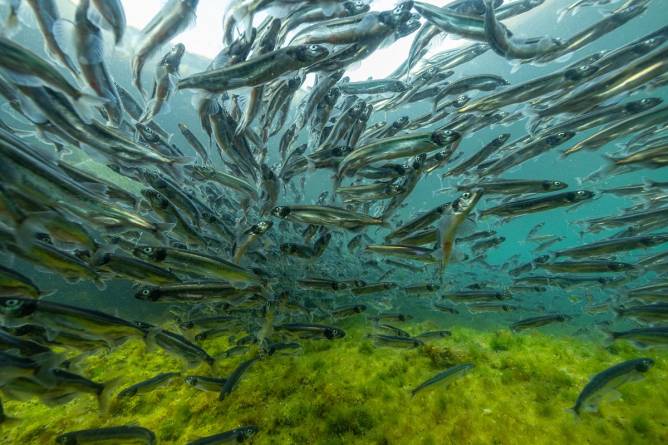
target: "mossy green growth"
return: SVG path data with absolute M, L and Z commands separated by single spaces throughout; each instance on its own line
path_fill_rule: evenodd
M 0 444 L 53 444 L 57 434 L 78 429 L 129 424 L 145 426 L 155 432 L 161 444 L 185 444 L 190 440 L 252 423 L 261 428 L 253 444 L 547 444 L 572 443 L 641 444 L 668 443 L 668 353 L 664 350 L 639 351 L 623 342 L 612 348 L 569 337 L 548 336 L 534 330 L 516 335 L 506 330 L 491 332 L 454 328 L 451 337 L 431 340 L 417 350 L 377 347 L 365 337 L 369 328 L 361 323 L 346 326 L 347 336 L 340 340 L 304 340 L 302 352 L 276 355 L 254 363 L 225 401 L 219 401 L 216 393 L 202 392 L 184 383 L 185 375 L 228 376 L 246 356 L 220 359 L 211 367 L 205 364 L 189 369 L 181 360 L 160 350 L 148 350 L 141 340 L 131 340 L 111 352 L 100 352 L 78 361 L 78 371 L 84 376 L 114 385 L 114 392 L 162 372 L 179 371 L 182 375 L 150 393 L 123 400 L 113 399 L 106 413 L 100 413 L 96 399 L 86 393 L 63 405 L 48 408 L 36 398 L 25 402 L 2 399 L 6 414 L 17 420 L 1 425 Z M 568 411 L 591 376 L 619 362 L 644 355 L 656 361 L 644 380 L 621 387 L 622 399 L 602 402 L 599 412 L 582 414 L 578 419 Z M 435 385 L 412 396 L 410 390 L 444 369 L 468 361 L 476 368 L 446 385 Z M 204 342 L 202 346 L 214 356 L 231 346 L 226 338 Z M 407 326 L 409 332 L 419 332 L 424 326 Z

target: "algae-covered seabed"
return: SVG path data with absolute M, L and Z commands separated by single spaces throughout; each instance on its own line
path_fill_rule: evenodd
M 668 355 L 665 350 L 640 351 L 625 342 L 609 347 L 579 339 L 550 335 L 537 331 L 514 334 L 506 330 L 491 332 L 454 328 L 452 337 L 431 341 L 420 349 L 408 350 L 376 347 L 364 338 L 368 328 L 358 322 L 346 324 L 348 334 L 344 340 L 303 341 L 304 351 L 290 355 L 276 355 L 254 364 L 231 395 L 221 403 L 216 393 L 202 392 L 177 379 L 152 392 L 124 401 L 112 400 L 107 414 L 100 414 L 96 400 L 87 393 L 64 405 L 49 408 L 36 399 L 28 402 L 5 401 L 5 412 L 18 420 L 2 427 L 1 444 L 51 444 L 56 435 L 69 430 L 127 424 L 140 425 L 155 431 L 160 444 L 184 444 L 196 438 L 221 432 L 245 424 L 255 424 L 261 429 L 252 444 L 556 444 L 668 444 Z M 114 381 L 119 389 L 163 372 L 179 370 L 184 374 L 228 375 L 245 357 L 219 359 L 211 369 L 206 365 L 188 369 L 181 360 L 157 350 L 147 350 L 141 340 L 132 340 L 110 352 L 98 352 L 79 363 L 82 374 L 97 381 Z M 579 419 L 567 411 L 591 376 L 620 361 L 645 355 L 657 361 L 644 380 L 621 387 L 622 399 L 605 401 L 597 413 L 585 413 Z M 411 397 L 411 389 L 440 370 L 464 362 L 473 362 L 476 368 L 448 386 L 438 386 Z M 230 347 L 226 338 L 203 343 L 212 356 Z M 415 333 L 434 326 L 423 324 L 404 327 Z

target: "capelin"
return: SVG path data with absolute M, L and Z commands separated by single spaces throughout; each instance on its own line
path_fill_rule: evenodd
M 577 202 L 593 198 L 595 195 L 593 192 L 585 190 L 578 190 L 567 195 L 567 200 L 571 202 Z
M 556 181 L 543 181 L 542 186 L 543 189 L 547 191 L 555 191 L 563 189 L 567 187 L 567 184 L 566 184 L 561 181 L 560 181 L 554 180 Z
M 327 339 L 336 339 L 345 337 L 345 331 L 342 330 L 337 328 L 332 327 L 324 329 L 324 334 Z
M 631 113 L 636 113 L 650 109 L 662 103 L 663 99 L 659 98 L 655 98 L 644 98 L 640 100 L 631 102 L 625 105 L 625 110 Z
M 466 95 L 459 95 L 451 105 L 455 108 L 461 108 L 465 106 L 470 100 L 470 97 Z
M 557 146 L 570 139 L 575 136 L 575 133 L 571 131 L 563 131 L 565 132 L 560 132 L 556 134 L 546 137 L 545 141 L 548 145 L 553 146 Z
M 281 218 L 285 218 L 290 214 L 290 210 L 288 207 L 282 206 L 277 206 L 272 209 L 271 212 L 272 215 Z
M 145 287 L 140 289 L 135 293 L 134 298 L 147 301 L 156 301 L 160 299 L 161 293 L 159 288 L 153 288 Z
M 167 254 L 167 250 L 161 247 L 145 246 L 140 246 L 133 249 L 133 254 L 138 257 L 147 260 L 162 261 L 166 258 Z
M 576 82 L 590 77 L 598 71 L 599 67 L 595 65 L 586 64 L 577 67 L 566 70 L 563 75 L 565 80 L 572 82 Z
M 432 133 L 431 138 L 432 141 L 439 146 L 444 146 L 444 145 L 458 141 L 461 137 L 461 134 L 459 132 L 452 130 L 439 130 L 441 131 L 436 131 Z

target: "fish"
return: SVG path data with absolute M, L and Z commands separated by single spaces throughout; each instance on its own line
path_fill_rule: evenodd
M 421 333 L 416 336 L 416 338 L 424 339 L 439 338 L 446 338 L 451 336 L 452 335 L 451 331 L 443 330 L 440 330 L 436 331 L 426 331 Z
M 16 271 L 6 267 L 0 266 L 0 297 L 20 296 L 33 298 L 37 298 L 42 295 L 42 291 L 27 277 Z
M 145 322 L 135 322 L 135 325 L 146 335 L 146 341 L 149 346 L 158 346 L 167 351 L 183 358 L 190 364 L 196 364 L 204 362 L 211 366 L 214 364 L 215 359 L 204 350 L 198 346 L 190 342 L 187 338 L 175 333 L 149 324 Z
M 106 21 L 106 22 L 110 24 L 114 34 L 114 40 L 116 45 L 119 45 L 122 41 L 125 34 L 126 24 L 126 18 L 123 6 L 120 0 L 92 0 L 95 7 Z
M 117 396 L 119 398 L 128 398 L 133 397 L 139 394 L 144 394 L 152 391 L 172 379 L 181 375 L 180 373 L 174 372 L 168 372 L 166 373 L 161 373 L 149 379 L 130 386 L 119 392 Z
M 439 253 L 441 257 L 440 266 L 440 272 L 441 276 L 451 257 L 457 232 L 468 216 L 481 198 L 483 193 L 477 189 L 471 192 L 463 192 L 451 205 L 450 211 L 444 214 L 440 226 L 438 236 Z
M 517 38 L 510 30 L 497 19 L 494 9 L 494 0 L 484 0 L 485 5 L 484 24 L 484 30 L 485 36 L 492 50 L 498 54 L 508 59 L 530 60 L 543 57 L 557 51 L 564 51 L 563 48 L 566 44 L 560 40 L 549 36 L 536 38 L 522 39 Z
M 122 441 L 136 443 L 140 443 L 144 445 L 155 445 L 157 442 L 156 434 L 151 431 L 140 426 L 113 426 L 115 427 L 98 428 L 74 431 L 63 434 L 56 437 L 56 443 L 60 445 L 91 443 L 103 441 Z
M 369 334 L 367 337 L 374 341 L 375 345 L 402 348 L 417 348 L 423 345 L 423 342 L 417 338 L 400 336 L 379 334 Z
M 668 303 L 652 303 L 654 304 L 641 305 L 637 305 L 626 307 L 620 307 L 616 309 L 617 313 L 620 317 L 627 317 L 646 322 L 653 323 L 665 321 L 668 316 Z
M 436 384 L 443 384 L 450 383 L 454 379 L 462 376 L 474 368 L 474 365 L 470 363 L 464 363 L 466 364 L 457 365 L 447 369 L 444 371 L 437 374 L 416 387 L 411 391 L 411 395 L 414 397 L 417 393 Z
M 252 438 L 254 436 L 259 432 L 259 428 L 252 425 L 249 425 L 240 427 L 221 433 L 205 437 L 192 441 L 188 442 L 188 445 L 211 445 L 229 443 L 240 443 Z
M 657 233 L 655 234 L 627 237 L 598 241 L 558 251 L 554 253 L 555 257 L 566 256 L 577 258 L 586 257 L 590 257 L 638 249 L 645 249 L 668 242 L 668 233 Z
M 456 302 L 476 302 L 485 301 L 506 300 L 511 298 L 510 292 L 497 290 L 490 290 L 482 289 L 480 290 L 450 291 L 447 291 L 442 294 L 442 297 Z
M 611 331 L 610 336 L 613 341 L 620 340 L 628 340 L 640 347 L 664 346 L 668 341 L 668 329 L 664 327 L 650 327 L 648 328 L 641 328 L 631 329 L 624 331 Z
M 57 333 L 71 333 L 92 340 L 99 339 L 107 341 L 135 336 L 143 337 L 143 332 L 132 323 L 117 317 L 99 311 L 47 301 L 13 297 L 0 297 L 0 318 L 6 327 L 21 326 L 28 323 L 35 323 L 44 327 L 48 332 Z
M 564 314 L 549 314 L 547 315 L 527 318 L 513 323 L 510 328 L 513 332 L 517 332 L 522 330 L 544 326 L 548 324 L 560 322 L 566 322 L 572 319 L 572 317 L 568 315 Z
M 249 283 L 260 284 L 261 279 L 251 271 L 245 269 L 229 261 L 212 256 L 203 254 L 185 249 L 169 248 L 149 246 L 140 246 L 133 249 L 133 254 L 139 258 L 167 265 L 172 268 L 196 275 L 211 278 L 218 278 L 232 282 L 239 283 Z
M 474 188 L 482 190 L 485 195 L 492 194 L 519 194 L 544 193 L 558 191 L 568 187 L 566 183 L 556 180 L 483 180 L 470 185 L 460 185 L 456 187 L 458 191 L 472 190 Z
M 513 201 L 483 210 L 480 213 L 481 217 L 492 215 L 503 217 L 511 217 L 539 211 L 543 211 L 574 204 L 578 204 L 594 197 L 594 192 L 586 190 L 569 191 L 537 198 L 530 198 Z
M 145 94 L 142 83 L 142 72 L 146 63 L 159 49 L 162 45 L 181 33 L 195 20 L 195 13 L 200 0 L 178 0 L 166 3 L 143 30 L 131 62 L 132 78 L 133 84 L 144 97 Z
M 173 91 L 174 85 L 179 74 L 179 69 L 182 58 L 185 53 L 185 45 L 181 44 L 177 44 L 167 53 L 163 56 L 156 69 L 155 79 L 151 96 L 144 113 L 140 118 L 138 123 L 145 124 L 152 121 L 165 107 Z M 189 141 L 193 141 L 192 137 Z
M 252 358 L 248 360 L 241 363 L 232 373 L 226 380 L 221 388 L 219 396 L 220 401 L 224 400 L 232 391 L 238 384 L 240 379 L 250 367 L 253 364 L 259 359 L 257 358 Z
M 349 154 L 340 162 L 337 173 L 337 178 L 343 178 L 344 175 L 351 176 L 358 170 L 374 162 L 396 159 L 428 153 L 458 141 L 461 137 L 459 133 L 451 131 L 437 131 L 435 132 L 419 133 L 382 139 L 362 147 L 357 148 L 355 151 Z
M 345 209 L 332 206 L 298 205 L 291 206 L 281 206 L 275 207 L 271 210 L 271 214 L 276 217 L 301 223 L 343 228 L 349 230 L 354 230 L 362 226 L 369 225 L 383 225 L 382 219 L 369 216 L 359 213 L 351 212 Z
M 202 391 L 215 392 L 219 394 L 227 379 L 223 378 L 219 378 L 203 376 L 188 376 L 184 379 L 186 383 Z
M 85 103 L 87 99 L 92 104 L 96 104 L 102 102 L 81 91 L 77 86 L 72 83 L 52 65 L 28 49 L 5 37 L 0 36 L 0 49 L 2 50 L 0 58 L 0 66 L 6 70 L 9 79 L 14 79 L 19 80 L 26 76 L 30 77 L 18 83 L 29 81 L 29 78 L 35 78 L 48 85 L 66 94 L 74 100 Z
M 647 358 L 639 358 L 626 361 L 613 366 L 595 375 L 585 386 L 579 395 L 572 409 L 576 415 L 580 415 L 586 411 L 596 411 L 601 400 L 607 393 L 615 393 L 620 386 L 628 382 L 635 381 L 641 379 L 644 373 L 648 372 L 654 364 L 654 360 Z
M 329 55 L 329 50 L 321 45 L 312 44 L 310 45 L 297 45 L 279 49 L 232 66 L 196 74 L 179 79 L 176 85 L 177 89 L 195 89 L 208 91 L 214 93 L 219 93 L 244 87 L 253 87 L 261 85 L 273 80 L 282 75 L 291 72 L 307 67 L 323 59 Z
M 302 338 L 324 338 L 330 340 L 339 339 L 345 337 L 345 331 L 337 327 L 318 324 L 306 323 L 289 323 L 285 324 L 274 325 L 275 332 L 284 332 L 298 336 Z
M 65 67 L 76 77 L 80 72 L 71 56 L 65 51 L 65 44 L 59 36 L 64 23 L 57 5 L 54 0 L 26 0 L 26 2 L 32 9 L 39 28 L 44 38 L 45 49 L 47 54 Z

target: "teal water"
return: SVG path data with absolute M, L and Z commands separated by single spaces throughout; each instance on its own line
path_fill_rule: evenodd
M 0 389 L 6 413 L 19 421 L 1 426 L 9 432 L 0 443 L 53 443 L 57 435 L 71 430 L 115 425 L 114 418 L 160 430 L 160 443 L 180 443 L 218 431 L 217 424 L 225 416 L 221 431 L 252 422 L 261 428 L 256 443 L 557 443 L 574 423 L 563 413 L 591 376 L 620 361 L 650 355 L 656 362 L 646 381 L 624 386 L 623 398 L 574 426 L 570 441 L 596 443 L 661 443 L 666 440 L 665 379 L 667 368 L 665 349 L 655 346 L 643 350 L 628 343 L 610 342 L 608 332 L 648 326 L 665 327 L 665 312 L 652 322 L 641 322 L 617 315 L 630 289 L 666 282 L 666 261 L 620 273 L 558 275 L 614 277 L 619 283 L 594 282 L 565 288 L 555 283 L 528 291 L 510 290 L 525 276 L 551 274 L 541 269 L 516 276 L 509 271 L 540 256 L 610 238 L 633 224 L 592 232 L 582 220 L 616 216 L 626 212 L 666 208 L 665 190 L 618 196 L 603 190 L 622 186 L 668 181 L 665 169 L 642 166 L 631 171 L 608 171 L 610 156 L 623 149 L 638 133 L 623 134 L 595 151 L 583 150 L 563 159 L 561 151 L 603 129 L 599 127 L 576 134 L 570 141 L 500 174 L 503 179 L 559 180 L 569 185 L 564 191 L 588 190 L 595 198 L 576 205 L 505 218 L 481 217 L 480 212 L 502 202 L 503 195 L 484 195 L 460 235 L 492 230 L 504 242 L 476 254 L 469 243 L 455 243 L 454 259 L 440 275 L 438 265 L 398 259 L 417 268 L 411 271 L 386 263 L 387 258 L 364 250 L 366 244 L 382 244 L 385 235 L 421 213 L 460 197 L 456 186 L 484 181 L 475 175 L 441 177 L 501 133 L 510 133 L 510 142 L 528 134 L 537 106 L 548 105 L 562 93 L 558 89 L 535 100 L 506 107 L 502 111 L 521 115 L 516 121 L 465 133 L 450 162 L 423 176 L 399 210 L 382 226 L 355 231 L 331 228 L 332 240 L 320 258 L 304 259 L 282 254 L 280 244 L 289 242 L 307 244 L 302 234 L 307 225 L 259 214 L 260 202 L 245 209 L 208 202 L 203 183 L 185 174 L 175 175 L 180 184 L 214 209 L 239 241 L 249 226 L 267 218 L 274 227 L 251 249 L 263 257 L 247 255 L 240 264 L 247 269 L 258 269 L 271 277 L 261 296 L 242 305 L 258 312 L 239 315 L 245 326 L 222 340 L 197 343 L 213 355 L 235 345 L 234 341 L 248 333 L 278 342 L 282 337 L 272 328 L 286 322 L 315 322 L 340 326 L 349 333 L 344 341 L 320 346 L 317 340 L 301 340 L 302 354 L 263 361 L 222 407 L 206 408 L 217 403 L 217 394 L 193 394 L 177 384 L 156 412 L 149 412 L 138 402 L 131 407 L 112 404 L 112 411 L 99 421 L 89 415 L 95 401 L 78 398 L 49 408 L 35 395 L 25 402 Z M 71 283 L 46 266 L 15 253 L 20 236 L 2 246 L 1 265 L 25 274 L 46 294 L 44 300 L 94 309 L 131 321 L 142 320 L 182 333 L 194 343 L 194 333 L 179 329 L 179 323 L 205 315 L 232 315 L 230 308 L 214 304 L 158 304 L 134 298 L 141 283 L 106 273 L 103 289 L 86 280 Z M 162 372 L 173 370 L 228 377 L 241 361 L 256 355 L 263 345 L 255 346 L 240 357 L 232 357 L 193 369 L 161 351 L 155 354 L 136 338 L 121 346 L 84 352 L 61 346 L 69 357 L 83 360 L 78 372 L 100 382 L 120 378 L 123 387 Z M 668 24 L 662 0 L 652 0 L 641 15 L 582 48 L 547 64 L 511 62 L 491 51 L 455 68 L 451 81 L 483 73 L 500 76 L 512 86 L 555 72 L 580 59 L 600 51 L 613 51 Z M 625 2 L 584 6 L 573 15 L 559 15 L 573 0 L 548 0 L 534 10 L 504 22 L 518 37 L 551 36 L 565 40 L 604 17 Z M 438 392 L 425 401 L 424 411 L 436 425 L 433 432 L 414 429 L 423 414 L 415 406 L 402 410 L 410 401 L 404 393 L 445 366 L 479 360 L 480 373 L 466 378 L 475 393 L 469 400 Z M 64 154 L 38 138 L 32 125 L 2 101 L 0 119 L 21 134 L 22 141 L 137 193 L 148 185 L 109 170 L 110 160 L 69 147 Z M 209 144 L 194 108 L 194 90 L 180 90 L 169 99 L 169 109 L 155 119 L 192 164 L 201 162 L 177 128 L 184 122 L 208 148 L 215 169 L 229 172 L 219 156 L 215 141 Z M 412 321 L 399 324 L 414 335 L 428 329 L 453 329 L 454 338 L 436 341 L 436 353 L 424 346 L 417 352 L 378 347 L 365 337 L 375 331 L 373 317 L 386 311 L 411 315 Z M 527 393 L 527 412 L 516 411 L 519 437 L 509 437 L 492 425 L 508 420 L 496 412 L 491 423 L 476 418 L 471 427 L 494 433 L 458 434 L 452 419 L 433 419 L 446 403 L 457 408 L 457 419 L 480 416 L 484 391 L 491 389 L 500 402 L 512 403 L 514 390 Z M 346 206 L 332 191 L 333 170 L 309 170 L 281 186 L 276 205 L 314 204 L 326 190 L 328 205 Z M 514 311 L 473 313 L 466 305 L 447 302 L 442 293 L 482 288 L 509 291 Z M 322 292 L 300 287 L 298 280 L 314 276 L 335 281 L 394 282 L 395 289 L 359 298 L 350 292 Z M 107 46 L 106 62 L 113 79 L 140 99 L 131 82 L 130 61 L 138 30 L 128 28 L 125 47 Z M 19 27 L 10 38 L 50 61 L 28 4 L 22 4 Z M 278 173 L 281 161 L 277 146 L 315 80 L 312 73 L 292 100 L 286 126 L 266 143 L 267 165 Z M 89 228 L 102 249 L 108 249 L 115 236 L 136 243 L 136 231 L 105 231 L 49 202 L 48 207 Z M 571 319 L 525 334 L 512 334 L 507 330 L 513 321 L 552 313 L 567 314 Z M 385 111 L 374 111 L 367 124 L 420 116 L 433 108 L 428 100 Z M 646 84 L 611 98 L 605 106 L 645 98 L 668 99 L 667 89 Z M 666 253 L 666 243 L 649 248 L 587 258 L 618 261 L 635 265 L 655 254 Z M 210 60 L 186 52 L 180 70 L 182 78 L 205 70 Z M 353 303 L 365 303 L 366 312 L 349 321 L 333 317 L 334 308 Z M 230 261 L 234 243 L 224 239 L 221 246 L 195 250 Z M 380 69 L 362 62 L 350 66 L 348 73 L 360 81 Z M 537 235 L 560 239 L 541 252 L 527 234 L 540 223 Z M 466 39 L 450 36 L 435 39 L 425 60 L 453 41 L 468 46 Z M 397 42 L 379 50 L 398 65 L 407 56 Z M 402 287 L 433 282 L 439 289 L 419 296 L 408 295 Z M 384 203 L 378 200 L 367 207 L 358 204 L 349 209 L 376 216 L 382 213 Z M 641 236 L 665 233 L 665 216 L 650 229 L 637 232 Z M 348 251 L 347 243 L 358 233 L 365 234 L 361 250 Z M 141 233 L 140 244 L 169 244 L 149 233 Z M 314 142 L 305 128 L 290 147 Z M 319 418 L 317 405 L 332 405 L 326 425 Z M 321 378 L 299 391 L 298 375 Z M 433 303 L 447 303 L 457 309 L 457 314 L 439 312 Z M 59 1 L 63 17 L 73 17 L 74 5 Z M 144 69 L 144 80 L 153 78 L 157 56 Z M 555 401 L 538 394 L 547 385 L 554 385 Z M 650 129 L 656 137 L 665 140 L 665 122 Z M 159 220 L 154 212 L 125 206 L 126 210 Z M 185 282 L 213 278 L 185 273 L 178 276 Z M 219 187 L 216 193 L 240 201 L 235 192 Z M 433 131 L 448 123 L 450 117 L 420 130 Z M 0 215 L 4 225 L 18 229 L 22 224 Z M 301 309 L 278 303 L 282 293 Z M 20 183 L 4 178 L 1 185 L 22 188 Z M 281 382 L 293 390 L 299 400 L 291 400 Z M 472 101 L 493 93 L 469 92 Z M 364 413 L 345 411 L 357 402 Z M 10 2 L 2 0 L 0 10 L 5 17 Z M 243 104 L 249 91 L 235 91 Z M 403 416 L 395 426 L 388 416 Z M 601 305 L 603 309 L 593 314 L 588 308 Z M 352 394 L 367 389 L 358 401 Z M 170 176 L 171 170 L 150 166 Z M 170 421 L 169 411 L 182 413 Z M 161 402 L 153 393 L 147 401 Z M 214 233 L 204 224 L 200 231 Z M 259 27 L 263 13 L 253 23 Z M 561 114 L 557 122 L 573 115 Z M 257 159 L 263 147 L 255 147 Z

